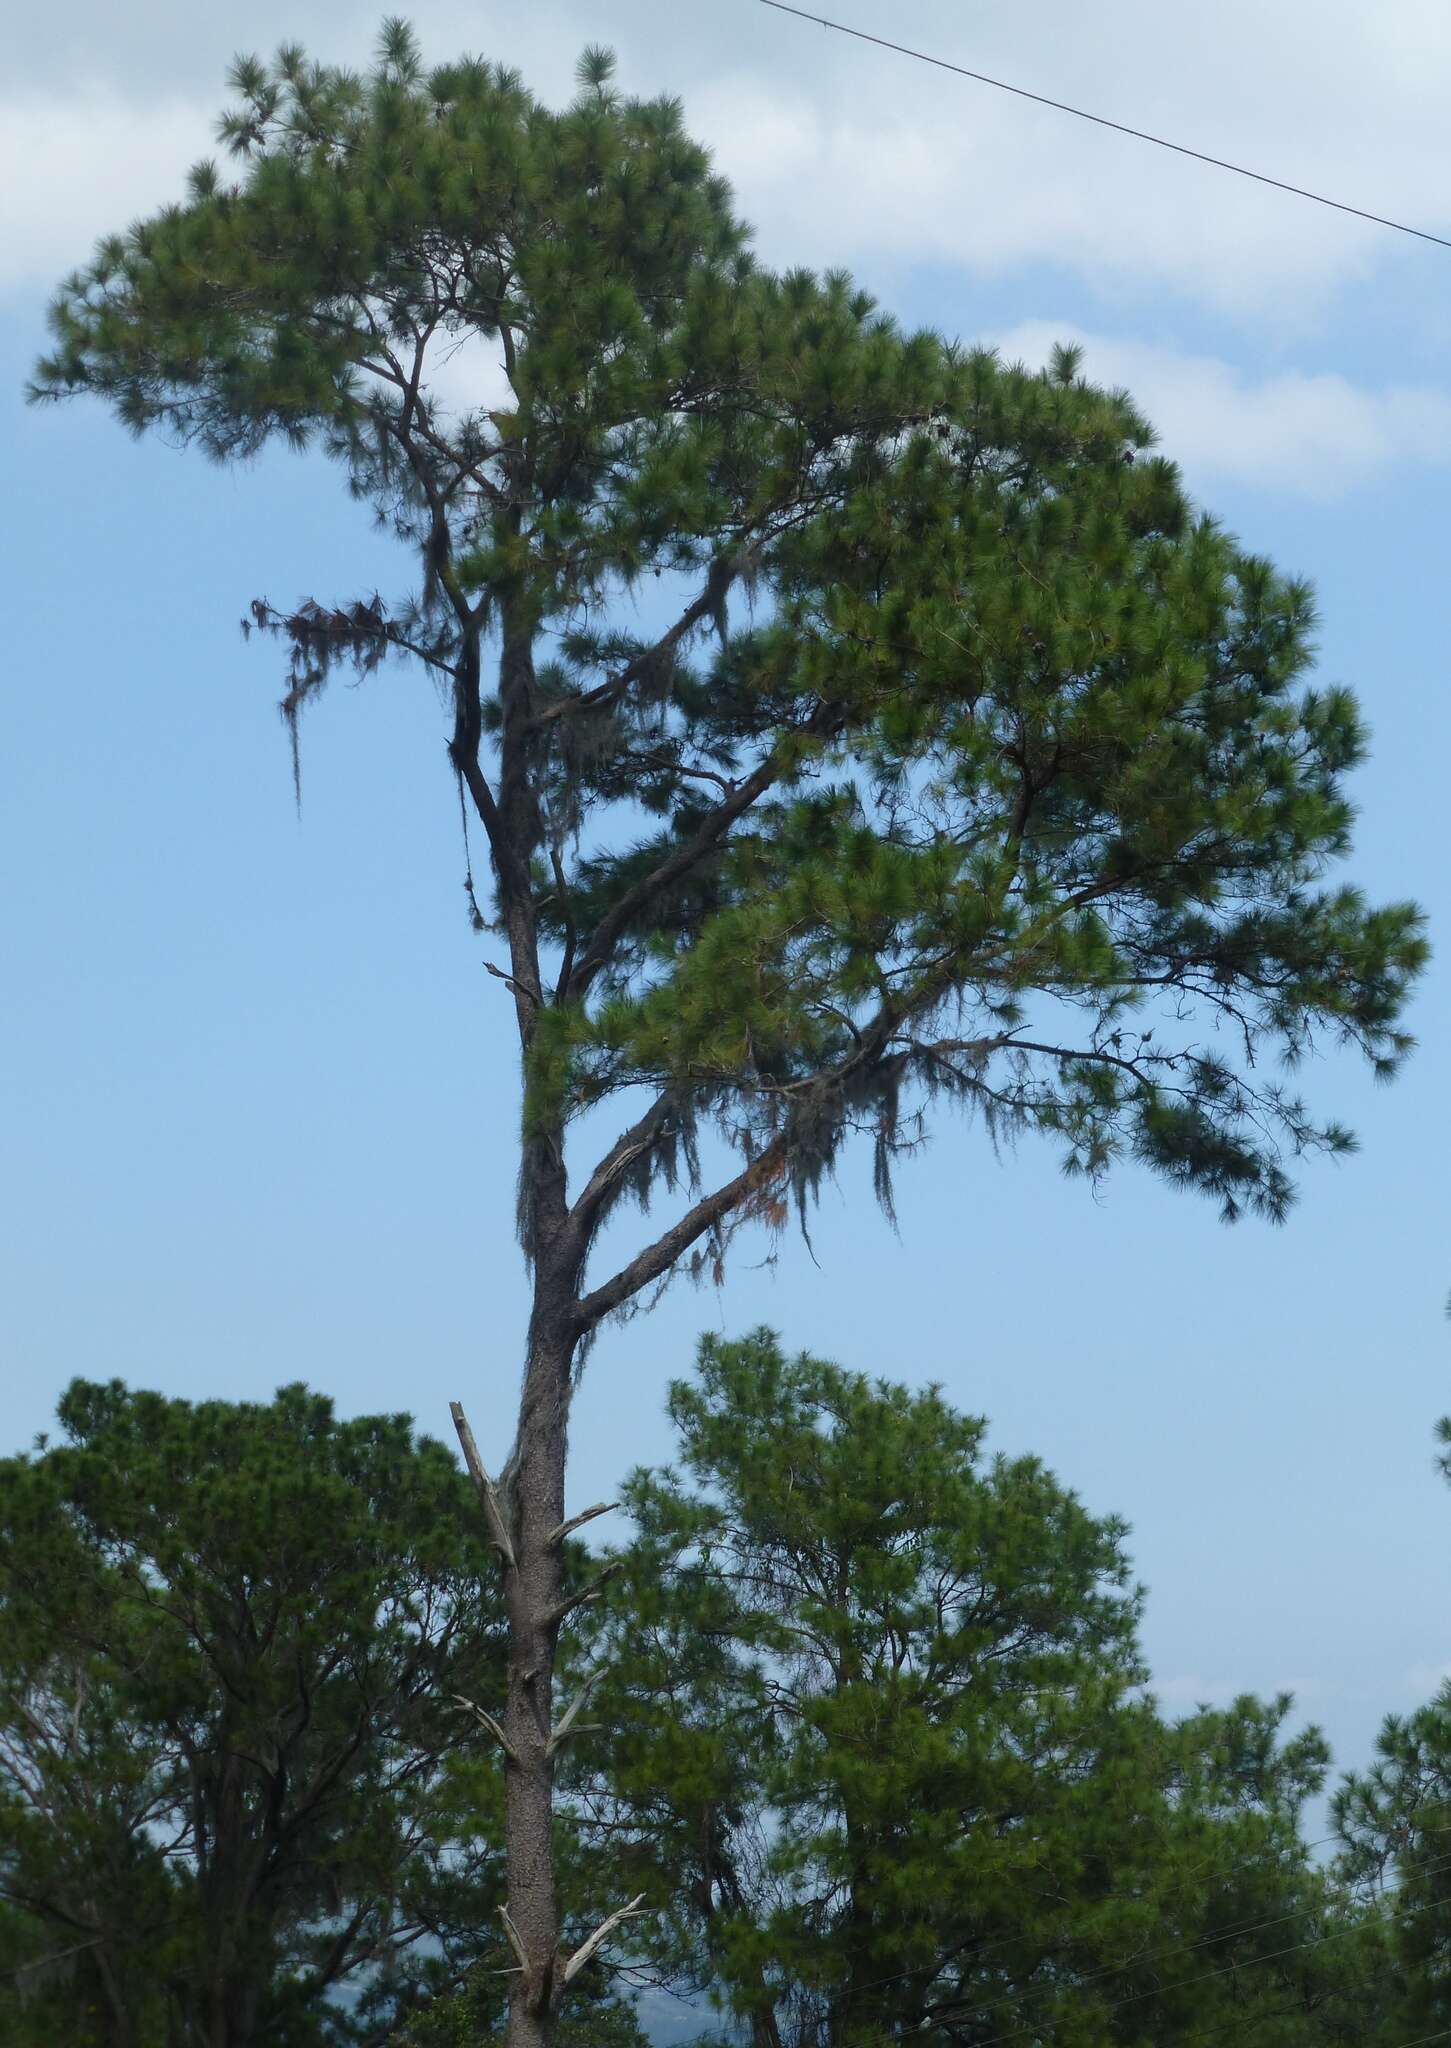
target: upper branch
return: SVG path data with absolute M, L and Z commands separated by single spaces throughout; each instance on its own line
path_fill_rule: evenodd
M 599 922 L 582 950 L 578 953 L 565 991 L 567 1000 L 580 1000 L 601 971 L 607 966 L 618 941 L 634 919 L 672 885 L 686 876 L 714 851 L 729 830 L 781 775 L 780 763 L 773 753 L 702 818 L 695 831 L 669 856 L 620 897 Z
M 587 1239 L 619 1178 L 638 1159 L 649 1152 L 668 1133 L 675 1104 L 673 1094 L 661 1095 L 639 1119 L 621 1134 L 599 1162 L 570 1209 L 571 1220 L 582 1237 Z
M 538 711 L 531 722 L 538 730 L 587 710 L 607 708 L 620 700 L 632 685 L 655 666 L 663 655 L 670 653 L 700 623 L 717 615 L 731 585 L 749 568 L 754 550 L 742 547 L 712 562 L 701 591 L 666 632 L 615 675 L 595 688 L 564 699 Z
M 675 1224 L 608 1280 L 576 1303 L 576 1321 L 581 1334 L 593 1328 L 602 1318 L 634 1298 L 643 1289 L 666 1274 L 693 1244 L 727 1217 L 764 1193 L 779 1180 L 787 1162 L 789 1146 L 785 1134 L 778 1134 L 739 1174 L 691 1207 Z

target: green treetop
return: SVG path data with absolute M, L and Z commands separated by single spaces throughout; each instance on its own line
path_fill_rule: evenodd
M 957 1413 L 936 1392 L 871 1381 L 809 1356 L 789 1358 L 766 1331 L 739 1342 L 703 1341 L 694 1376 L 670 1389 L 679 1464 L 633 1477 L 624 1497 L 638 1525 L 603 1627 L 611 1671 L 594 1695 L 574 1822 L 581 1840 L 653 1907 L 630 1937 L 634 1966 L 712 1996 L 754 2048 L 879 2048 L 905 2039 L 975 2048 L 1003 2039 L 1073 2048 L 1140 2048 L 1244 2029 L 1274 2048 L 1311 2048 L 1347 2002 L 1326 1954 L 1336 1903 L 1302 1843 L 1301 1811 L 1324 1780 L 1327 1750 L 1314 1730 L 1285 1739 L 1290 1700 L 1243 1700 L 1168 1724 L 1146 1692 L 1121 1523 L 1093 1516 L 1033 1458 L 983 1457 L 984 1423 Z

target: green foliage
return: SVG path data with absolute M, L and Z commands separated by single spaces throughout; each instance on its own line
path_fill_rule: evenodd
M 1120 1523 L 1094 1518 L 1033 1459 L 982 1459 L 983 1423 L 956 1414 L 937 1393 L 872 1382 L 807 1356 L 788 1360 L 767 1331 L 739 1343 L 702 1342 L 696 1377 L 670 1390 L 682 1469 L 637 1474 L 626 1496 L 640 1527 L 605 1631 L 615 1671 L 595 1699 L 604 1728 L 578 1817 L 586 1841 L 655 1911 L 638 1925 L 636 1962 L 717 1997 L 758 2042 L 796 2048 L 930 2038 L 975 2043 L 1017 2032 L 1074 2045 L 1178 2040 L 1206 2021 L 1253 2016 L 1273 2048 L 1310 2041 L 1309 2016 L 1330 2000 L 1330 1980 L 1279 1952 L 1325 1932 L 1335 1903 L 1302 1847 L 1299 1814 L 1324 1777 L 1326 1750 L 1314 1732 L 1284 1741 L 1288 1698 L 1163 1721 L 1145 1693 Z
M 219 128 L 239 174 L 200 167 L 187 200 L 109 242 L 61 292 L 35 394 L 99 393 L 137 430 L 161 424 L 228 458 L 277 435 L 320 442 L 420 564 L 413 598 L 253 611 L 290 646 L 290 725 L 340 664 L 420 659 L 453 700 L 452 759 L 488 835 L 527 1062 L 526 1145 L 559 1145 L 569 1119 L 609 1095 L 644 1087 L 654 1106 L 590 1196 L 589 1232 L 620 1198 L 698 1176 L 697 1128 L 712 1123 L 753 1169 L 689 1234 L 709 1265 L 735 1222 L 806 1205 L 852 1130 L 873 1134 L 881 1196 L 935 1096 L 977 1112 L 993 1132 L 1046 1132 L 1071 1172 L 1098 1176 L 1124 1155 L 1239 1212 L 1285 1213 L 1295 1155 L 1352 1143 L 1276 1073 L 1326 1040 L 1348 1042 L 1388 1075 L 1409 1045 L 1399 1015 L 1425 952 L 1418 912 L 1323 880 L 1347 849 L 1362 725 L 1347 691 L 1310 689 L 1312 596 L 1195 511 L 1128 398 L 1088 386 L 1068 349 L 1040 376 L 893 324 L 843 275 L 767 274 L 676 105 L 617 94 L 607 53 L 586 51 L 573 105 L 546 110 L 505 67 L 474 59 L 426 70 L 410 31 L 391 21 L 368 77 L 327 69 L 292 49 L 235 67 L 238 103 Z M 497 390 L 451 395 L 442 365 L 460 343 L 501 359 Z M 590 1304 L 603 1313 L 681 1258 L 675 1246 Z M 524 1175 L 524 1242 L 538 1249 L 539 1176 Z
M 483 1981 L 439 1999 L 422 2014 L 407 2024 L 397 2038 L 401 2048 L 484 2048 L 484 2044 L 503 2040 L 497 1988 Z M 648 2037 L 641 2031 L 630 2005 L 602 2001 L 596 1991 L 580 1996 L 566 1995 L 556 2037 L 558 2048 L 649 2048 Z
M 1336 1793 L 1332 1813 L 1344 1845 L 1340 1863 L 1343 1878 L 1368 1890 L 1378 1938 L 1385 1951 L 1396 1993 L 1386 2010 L 1410 2037 L 1451 2025 L 1451 1683 L 1443 1683 L 1431 1701 L 1409 1716 L 1388 1715 L 1378 1737 L 1375 1762 L 1368 1771 L 1349 1774 Z M 1451 1418 L 1438 1424 L 1439 1443 L 1451 1446 Z M 1439 1464 L 1451 1480 L 1451 1454 L 1443 1450 Z
M 1333 1872 L 1310 1863 L 1302 1815 L 1323 1784 L 1327 1752 L 1315 1731 L 1286 1737 L 1287 1697 L 1163 1720 L 1146 1691 L 1121 1523 L 1094 1517 L 1034 1459 L 984 1456 L 984 1425 L 941 1399 L 784 1352 L 765 1332 L 701 1345 L 696 1374 L 670 1390 L 679 1465 L 634 1476 L 625 1495 L 638 1531 L 563 1680 L 601 1656 L 610 1666 L 563 1758 L 559 1853 L 567 1949 L 598 1921 L 598 1898 L 644 1891 L 649 1911 L 573 1983 L 559 2015 L 559 2048 L 644 2048 L 627 1986 L 653 1980 L 716 2002 L 719 2028 L 763 2048 L 876 2048 L 907 2035 L 971 2048 L 1015 2032 L 1072 2048 L 1142 2048 L 1250 2031 L 1261 2048 L 1393 2047 L 1448 2022 L 1445 1940 L 1451 1843 L 1451 1693 L 1384 1731 L 1377 1768 L 1344 1784 L 1334 1809 L 1347 1849 Z M 290 1387 L 269 1407 L 188 1404 L 77 1381 L 62 1404 L 63 1442 L 0 1466 L 0 2028 L 20 2048 L 162 2042 L 320 2044 L 393 2038 L 425 2048 L 502 2039 L 499 1763 L 444 1709 L 452 1689 L 497 1698 L 501 1626 L 468 1492 L 449 1456 L 394 1417 L 338 1424 L 327 1401 Z M 599 1568 L 576 1544 L 567 1575 L 576 1588 Z
M 490 1556 L 475 1530 L 470 1491 L 442 1446 L 413 1436 L 406 1416 L 337 1421 L 329 1402 L 294 1385 L 268 1406 L 186 1402 L 77 1380 L 61 1402 L 62 1441 L 0 1465 L 0 1893 L 9 1903 L 0 1942 L 22 1976 L 4 2031 L 78 2042 L 341 2043 L 358 2038 L 477 1953 L 500 1888 L 498 1790 L 450 1696 L 487 1693 L 498 1683 L 503 1632 Z

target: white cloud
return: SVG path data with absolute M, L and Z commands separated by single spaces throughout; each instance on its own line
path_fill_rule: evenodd
M 0 102 L 0 287 L 49 286 L 90 256 L 97 240 L 180 196 L 186 170 L 201 157 L 213 154 L 212 131 L 215 109 L 210 102 L 171 98 L 144 106 L 103 86 L 60 100 L 42 97 Z
M 1444 465 L 1451 460 L 1451 393 L 1424 384 L 1366 388 L 1336 374 L 1288 371 L 1256 376 L 1217 358 L 1148 343 L 1087 334 L 1067 322 L 1033 320 L 994 338 L 1004 359 L 1044 364 L 1055 342 L 1079 343 L 1084 349 L 1083 373 L 1099 384 L 1126 387 L 1157 429 L 1162 450 L 1182 465 L 1190 482 L 1226 478 L 1318 499 L 1333 499 L 1404 465 Z
M 521 65 L 528 80 L 555 99 L 567 91 L 575 51 L 603 33 L 617 46 L 627 89 L 680 93 L 692 128 L 712 142 L 772 262 L 849 262 L 878 274 L 888 262 L 934 260 L 989 274 L 1047 261 L 1111 292 L 1170 289 L 1188 302 L 1283 325 L 1313 321 L 1332 295 L 1395 260 L 1444 265 L 1436 251 L 936 69 L 738 0 L 726 7 L 661 9 L 657 0 L 613 0 L 605 22 L 593 0 L 539 0 L 530 8 L 419 0 L 409 10 L 431 56 L 473 47 Z M 965 14 L 957 0 L 903 0 L 888 14 L 856 2 L 843 18 L 988 73 L 1434 230 L 1451 222 L 1444 166 L 1443 82 L 1451 62 L 1451 13 L 1440 0 L 1225 1 L 1198 11 L 1128 0 L 1089 10 L 1071 0 Z M 0 112 L 12 220 L 5 221 L 11 277 L 49 271 L 57 244 L 86 243 L 124 211 L 158 198 L 201 147 L 218 99 L 237 32 L 234 19 L 152 0 L 123 11 L 78 0 L 59 17 L 32 9 L 8 58 L 13 98 Z M 258 0 L 248 11 L 246 42 L 264 49 L 298 34 L 323 58 L 364 61 L 376 34 L 377 10 L 348 0 Z
M 1222 177 L 1210 196 L 1200 188 L 1201 172 L 1144 162 L 1138 145 L 1088 132 L 1076 158 L 1046 112 L 993 98 L 966 113 L 944 109 L 939 88 L 913 108 L 895 90 L 868 111 L 855 96 L 840 106 L 818 104 L 803 91 L 738 76 L 709 86 L 691 101 L 695 125 L 714 145 L 769 261 L 878 267 L 883 260 L 939 263 L 996 278 L 1028 263 L 1058 265 L 1108 293 L 1168 285 L 1188 300 L 1237 316 L 1272 308 L 1276 327 L 1295 327 L 1315 315 L 1329 291 L 1368 275 L 1379 249 L 1372 230 L 1361 223 L 1285 217 L 1282 199 L 1267 207 L 1263 193 Z
M 758 61 L 727 78 L 692 101 L 725 146 L 733 120 L 739 141 L 731 168 L 753 208 L 769 197 L 772 221 L 798 213 L 803 227 L 996 271 L 1026 260 L 1049 260 L 1110 288 L 1168 284 L 1189 300 L 1290 322 L 1313 313 L 1326 292 L 1365 276 L 1383 259 L 1413 247 L 1384 230 L 908 58 L 786 21 L 769 71 Z M 1451 58 L 1451 12 L 1416 0 L 1277 1 L 1221 0 L 1211 9 L 1164 8 L 1157 0 L 1113 0 L 1099 9 L 1050 0 L 1032 10 L 965 11 L 946 0 L 902 0 L 886 20 L 878 8 L 840 10 L 845 20 L 984 73 L 1335 198 L 1434 229 L 1445 223 L 1442 81 Z M 757 138 L 791 135 L 789 154 L 757 157 Z

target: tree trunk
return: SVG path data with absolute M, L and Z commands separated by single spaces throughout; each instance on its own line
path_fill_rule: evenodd
M 109 2048 L 135 2048 L 135 2031 L 112 1960 L 109 1941 L 102 1940 L 95 1949 L 95 1967 L 103 1989 L 104 2004 L 103 2036 Z
M 563 1519 L 567 1420 L 574 1348 L 574 1287 L 539 1268 L 518 1431 L 506 1502 L 515 1562 L 506 1572 L 509 1622 L 508 1686 L 504 1722 L 511 1753 L 505 1756 L 507 1906 L 524 1967 L 512 1980 L 506 2048 L 551 2048 L 561 1988 L 560 1921 L 553 1853 L 553 1760 L 549 1752 L 553 1677 L 563 1585 L 562 1546 L 554 1535 Z

